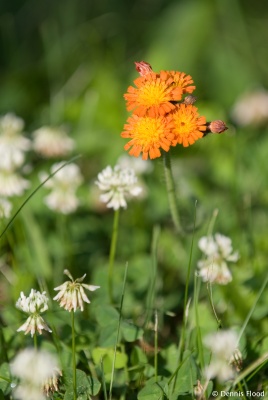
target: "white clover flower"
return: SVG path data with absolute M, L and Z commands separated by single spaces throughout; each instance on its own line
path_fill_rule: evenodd
M 59 379 L 62 375 L 62 373 L 60 369 L 58 368 L 54 368 L 53 373 L 54 374 L 47 379 L 46 379 L 43 385 L 43 390 L 47 397 L 51 397 L 53 394 L 53 393 L 58 391 L 59 389 L 58 385 L 59 383 Z
M 11 213 L 12 209 L 12 205 L 9 200 L 3 197 L 0 197 L 0 219 L 3 218 L 10 218 Z
M 7 197 L 17 196 L 21 196 L 24 192 L 24 191 L 30 187 L 30 182 L 21 177 L 19 174 L 14 171 L 2 170 L 0 168 L 0 196 Z
M 20 380 L 18 385 L 14 388 L 14 398 L 22 400 L 45 400 L 45 386 L 47 381 L 55 376 L 56 373 L 60 374 L 57 359 L 51 354 L 45 351 L 37 351 L 33 349 L 25 349 L 18 354 L 10 365 L 12 375 L 16 376 Z
M 238 252 L 233 252 L 232 243 L 231 239 L 221 234 L 217 233 L 214 237 L 212 236 L 203 237 L 199 240 L 198 245 L 200 249 L 206 257 L 204 260 L 199 260 L 197 264 L 199 269 L 198 274 L 202 278 L 204 282 L 215 282 L 223 285 L 228 283 L 232 280 L 232 276 L 227 264 L 227 262 L 236 262 L 239 258 Z
M 46 296 L 46 292 L 41 293 L 33 289 L 32 289 L 29 296 L 27 298 L 22 291 L 16 305 L 16 307 L 22 311 L 31 315 L 27 319 L 25 323 L 17 330 L 19 332 L 24 330 L 25 334 L 31 333 L 32 338 L 37 331 L 41 335 L 43 330 L 50 332 L 52 332 L 44 320 L 39 314 L 45 312 L 48 308 L 48 297 Z
M 206 347 L 210 349 L 212 353 L 212 358 L 210 364 L 206 367 L 205 372 L 206 377 L 208 380 L 216 377 L 221 382 L 225 382 L 226 380 L 233 379 L 235 375 L 235 370 L 232 365 L 234 355 L 237 351 L 238 341 L 238 336 L 235 332 L 230 330 L 226 330 L 207 335 L 204 339 L 204 343 Z
M 241 126 L 254 125 L 260 125 L 268 122 L 268 91 L 263 89 L 259 89 L 254 91 L 243 94 L 237 101 L 233 107 L 232 113 L 232 117 L 235 122 Z
M 21 331 L 25 332 L 25 335 L 29 333 L 31 333 L 32 338 L 37 331 L 41 336 L 43 330 L 45 330 L 51 333 L 52 331 L 41 316 L 38 314 L 34 314 L 30 316 L 29 316 L 26 321 L 21 327 L 17 329 L 17 332 L 21 332 Z
M 137 181 L 137 178 L 133 169 L 122 169 L 117 164 L 113 169 L 109 166 L 105 168 L 102 172 L 98 174 L 98 180 L 95 182 L 100 189 L 106 193 L 100 195 L 100 200 L 105 203 L 107 203 L 107 207 L 117 210 L 121 207 L 126 208 L 127 206 L 126 197 L 130 195 L 133 196 L 138 196 L 142 191 L 141 187 L 136 185 Z
M 30 140 L 23 136 L 21 132 L 24 126 L 23 120 L 13 114 L 10 113 L 0 118 L 0 169 L 8 170 L 9 171 L 21 166 L 23 164 L 25 157 L 25 152 L 29 150 L 31 146 Z
M 91 303 L 85 293 L 84 288 L 90 291 L 94 291 L 101 287 L 99 286 L 95 286 L 82 283 L 86 275 L 85 273 L 82 277 L 75 280 L 73 278 L 69 271 L 65 268 L 64 272 L 70 279 L 70 281 L 66 281 L 61 285 L 53 289 L 60 292 L 52 299 L 59 302 L 60 307 L 62 307 L 69 312 L 73 310 L 74 311 L 79 308 L 83 311 L 84 309 L 84 302 Z
M 71 163 L 66 165 L 61 169 L 43 185 L 46 187 L 52 189 L 51 193 L 45 197 L 44 201 L 47 206 L 51 209 L 59 212 L 64 214 L 68 214 L 75 211 L 79 205 L 79 201 L 76 195 L 76 190 L 83 180 L 79 167 L 75 164 Z M 51 173 L 53 173 L 64 164 L 62 163 L 55 163 L 51 169 Z M 40 180 L 43 181 L 48 178 L 48 174 L 44 173 L 40 173 Z
M 0 134 L 7 134 L 11 136 L 21 133 L 24 127 L 24 121 L 19 117 L 12 113 L 7 113 L 7 114 L 1 117 L 0 118 Z
M 20 297 L 17 302 L 16 305 L 17 308 L 26 313 L 32 314 L 33 313 L 41 313 L 47 310 L 48 308 L 48 297 L 46 296 L 46 292 L 44 292 L 40 293 L 40 292 L 33 289 L 32 288 L 30 294 L 27 298 L 22 291 L 20 294 Z
M 33 132 L 33 149 L 38 153 L 47 158 L 54 157 L 63 157 L 69 154 L 73 150 L 75 146 L 75 142 L 68 136 L 66 132 L 62 127 L 56 128 L 45 126 Z

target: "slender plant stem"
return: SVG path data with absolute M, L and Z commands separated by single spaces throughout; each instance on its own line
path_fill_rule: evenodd
M 37 337 L 37 333 L 35 332 L 33 337 L 34 343 L 34 348 L 37 352 L 38 348 Z
M 164 152 L 163 154 L 164 168 L 166 183 L 168 199 L 172 218 L 175 228 L 178 233 L 182 233 L 181 231 L 181 227 L 179 215 L 177 205 L 174 180 L 171 167 L 171 163 L 170 156 L 169 152 Z
M 203 345 L 202 340 L 202 336 L 200 324 L 199 315 L 198 305 L 201 282 L 200 279 L 198 279 L 196 275 L 194 281 L 194 304 L 195 318 L 195 322 L 197 333 L 196 344 L 197 342 L 197 347 L 199 355 L 199 360 L 202 372 L 204 369 L 204 364 L 205 366 L 204 358 Z
M 190 254 L 188 265 L 186 281 L 185 287 L 184 298 L 183 324 L 182 326 L 181 335 L 178 348 L 178 364 L 180 365 L 183 361 L 183 353 L 185 349 L 186 336 L 187 324 L 188 311 L 189 305 L 188 301 L 189 286 L 191 269 L 192 261 L 192 257 L 194 241 L 195 230 L 196 222 L 196 209 L 197 203 L 195 203 L 194 222 L 194 226 L 191 243 Z M 176 384 L 177 378 L 177 374 L 178 370 L 177 370 L 174 381 L 173 386 L 173 391 L 174 391 Z
M 122 316 L 122 312 L 124 299 L 125 291 L 127 276 L 128 267 L 128 263 L 126 263 L 125 270 L 123 285 L 121 298 L 119 310 L 119 317 L 117 331 L 115 344 L 114 349 L 114 353 L 112 365 L 111 378 L 109 392 L 109 400 L 112 400 L 112 392 L 114 376 L 115 366 L 116 359 L 117 345 L 118 345 L 120 329 Z
M 158 378 L 157 379 L 158 373 L 158 313 L 156 309 L 155 311 L 155 316 L 154 333 L 154 362 L 155 378 L 155 382 L 157 382 Z
M 114 214 L 113 227 L 111 243 L 110 249 L 109 260 L 108 281 L 108 286 L 110 302 L 113 303 L 113 270 L 115 257 L 117 241 L 118 234 L 119 216 L 119 209 L 115 210 Z
M 214 306 L 213 298 L 212 293 L 212 286 L 210 282 L 207 283 L 207 288 L 209 296 L 209 301 L 214 315 L 218 326 L 218 329 L 222 329 L 222 323 L 220 319 L 218 318 L 215 307 Z
M 148 324 L 151 319 L 153 311 L 156 293 L 156 289 L 157 269 L 158 264 L 157 257 L 157 253 L 160 234 L 161 231 L 159 226 L 157 224 L 153 229 L 152 242 L 151 246 L 152 264 L 152 273 L 150 283 L 150 287 L 148 288 L 148 292 L 146 302 L 146 315 L 144 321 L 143 327 L 145 330 L 148 326 Z
M 77 399 L 77 395 L 76 386 L 77 386 L 76 381 L 76 359 L 75 354 L 76 350 L 75 341 L 75 336 L 74 317 L 74 312 L 72 309 L 71 313 L 71 317 L 72 321 L 71 320 L 72 326 L 72 358 L 73 376 L 73 399 L 75 400 Z
M 59 171 L 67 165 L 74 161 L 78 158 L 80 157 L 80 155 L 74 157 L 60 166 L 56 171 L 51 174 L 40 184 L 39 184 L 20 206 L 18 209 L 9 221 L 3 230 L 0 235 L 0 240 L 2 237 L 13 222 L 19 213 L 27 203 L 44 184 L 49 180 Z
M 268 273 L 256 297 L 255 301 L 250 310 L 248 314 L 240 331 L 239 336 L 237 340 L 237 347 L 239 343 L 246 327 L 253 313 L 260 298 L 265 289 L 266 286 L 268 282 Z
M 105 376 L 103 366 L 103 360 L 101 357 L 101 361 L 100 363 L 101 367 L 101 371 L 102 383 L 104 396 L 104 400 L 108 400 L 106 387 Z
M 184 306 L 183 323 L 180 342 L 179 349 L 180 349 L 179 353 L 179 357 L 182 357 L 183 351 L 184 351 L 187 322 L 187 318 L 188 300 L 189 286 L 191 269 L 192 261 L 192 255 L 193 251 L 194 239 L 196 220 L 196 205 L 195 203 L 194 222 L 194 228 L 192 236 L 190 252 L 190 255 L 188 265 L 186 281 L 185 287 L 184 298 Z

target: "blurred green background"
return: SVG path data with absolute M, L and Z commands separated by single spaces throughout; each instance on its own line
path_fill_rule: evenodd
M 94 0 L 53 0 L 39 1 L 1 0 L 0 30 L 1 34 L 0 115 L 12 111 L 25 120 L 27 134 L 41 126 L 66 124 L 77 144 L 76 153 L 83 155 L 79 161 L 87 185 L 95 181 L 96 174 L 109 164 L 114 165 L 118 157 L 123 154 L 125 141 L 119 136 L 127 117 L 123 95 L 137 76 L 133 62 L 143 60 L 150 63 L 155 71 L 166 69 L 183 71 L 192 76 L 196 85 L 197 105 L 208 120 L 224 119 L 230 129 L 222 135 L 210 135 L 188 148 L 177 147 L 172 150 L 173 164 L 183 224 L 190 236 L 180 241 L 173 232 L 168 209 L 161 160 L 154 160 L 154 172 L 144 179 L 147 186 L 147 196 L 141 203 L 133 202 L 121 217 L 117 260 L 123 264 L 128 260 L 133 267 L 130 273 L 139 297 L 146 292 L 150 278 L 149 268 L 153 225 L 160 224 L 162 229 L 159 245 L 159 260 L 163 273 L 163 293 L 170 296 L 170 302 L 166 297 L 166 308 L 176 307 L 181 298 L 177 293 L 179 281 L 184 282 L 186 268 L 189 258 L 191 235 L 195 211 L 194 204 L 197 199 L 197 238 L 206 233 L 214 208 L 220 210 L 214 230 L 231 237 L 241 256 L 240 266 L 235 273 L 240 283 L 249 282 L 249 286 L 241 291 L 242 295 L 253 289 L 257 290 L 263 278 L 268 256 L 267 227 L 268 190 L 267 186 L 268 170 L 267 156 L 268 152 L 267 123 L 239 128 L 232 119 L 232 107 L 244 92 L 268 87 L 267 47 L 268 31 L 268 3 L 237 0 Z M 59 283 L 62 269 L 67 266 L 72 270 L 84 272 L 90 269 L 97 274 L 93 283 L 97 285 L 101 268 L 105 271 L 112 227 L 112 213 L 91 208 L 92 200 L 86 186 L 81 196 L 84 200 L 78 214 L 66 220 L 67 246 L 56 229 L 58 221 L 50 211 L 41 210 L 38 204 L 44 194 L 41 190 L 30 204 L 43 222 L 42 230 L 53 264 L 61 266 L 55 280 Z M 37 260 L 46 259 L 39 246 L 37 250 L 26 259 L 25 252 L 16 249 L 21 268 L 35 268 Z M 249 309 L 238 298 L 242 321 Z M 26 286 L 22 279 L 16 288 L 16 294 Z M 193 266 L 200 256 L 195 245 Z M 26 213 L 23 222 L 34 224 Z M 28 243 L 23 234 L 20 243 Z M 226 299 L 233 290 L 226 289 Z M 144 274 L 144 281 L 140 283 L 140 274 Z

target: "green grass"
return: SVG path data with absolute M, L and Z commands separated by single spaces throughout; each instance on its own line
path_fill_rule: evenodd
M 268 86 L 267 53 L 262 40 L 268 35 L 266 19 L 267 7 L 252 6 L 251 1 L 164 1 L 146 2 L 136 0 L 129 5 L 123 1 L 94 3 L 66 1 L 64 5 L 51 3 L 42 13 L 28 0 L 13 5 L 4 0 L 1 21 L 1 53 L 2 59 L 0 115 L 13 111 L 24 119 L 26 136 L 41 126 L 66 124 L 77 145 L 74 154 L 84 177 L 84 182 L 78 191 L 80 206 L 75 213 L 63 216 L 48 209 L 43 201 L 48 192 L 40 183 L 38 174 L 59 160 L 45 160 L 30 151 L 25 164 L 32 166 L 27 176 L 33 186 L 22 196 L 12 198 L 14 219 L 1 220 L 0 301 L 0 398 L 11 399 L 11 384 L 15 378 L 10 376 L 9 364 L 20 350 L 33 345 L 32 337 L 16 331 L 27 318 L 14 306 L 22 290 L 27 296 L 31 289 L 46 291 L 49 298 L 49 310 L 43 315 L 53 332 L 37 336 L 37 346 L 58 355 L 63 373 L 53 399 L 73 399 L 72 358 L 72 328 L 70 315 L 52 300 L 55 295 L 54 288 L 64 282 L 63 270 L 68 267 L 75 279 L 86 273 L 85 283 L 101 286 L 100 290 L 88 294 L 92 304 L 86 305 L 84 312 L 77 311 L 74 316 L 78 399 L 111 400 L 194 399 L 194 388 L 199 380 L 205 386 L 204 370 L 211 360 L 211 353 L 202 343 L 205 336 L 220 329 L 234 329 L 239 335 L 239 347 L 243 357 L 242 369 L 231 383 L 223 384 L 214 379 L 206 388 L 207 400 L 212 390 L 242 391 L 246 400 L 251 398 L 245 391 L 268 390 L 267 256 L 268 196 L 268 140 L 267 119 L 263 124 L 240 127 L 232 120 L 231 110 L 238 97 L 248 90 Z M 178 146 L 170 152 L 178 209 L 180 230 L 174 226 L 167 193 L 162 159 L 154 159 L 152 172 L 140 176 L 146 195 L 142 198 L 129 201 L 127 210 L 121 210 L 116 241 L 113 235 L 114 212 L 99 203 L 99 191 L 94 183 L 99 172 L 108 165 L 114 166 L 126 141 L 119 136 L 127 117 L 123 95 L 137 75 L 133 63 L 142 59 L 150 62 L 155 70 L 170 69 L 184 71 L 192 75 L 197 88 L 199 114 L 207 116 L 208 120 L 224 119 L 230 129 L 223 134 L 207 136 L 188 148 Z M 196 276 L 197 262 L 203 257 L 197 245 L 200 237 L 218 232 L 232 238 L 233 248 L 240 253 L 239 262 L 229 265 L 234 279 L 227 285 L 207 285 Z

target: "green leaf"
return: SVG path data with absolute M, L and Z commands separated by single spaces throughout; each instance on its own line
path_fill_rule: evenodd
M 148 362 L 148 361 L 147 357 L 145 353 L 140 347 L 136 346 L 135 346 L 132 351 L 131 354 L 131 365 L 136 366 L 136 365 L 145 366 Z
M 174 389 L 174 394 L 178 395 L 183 394 L 190 394 L 193 392 L 193 388 L 195 383 L 197 379 L 197 367 L 191 354 L 189 351 L 185 351 L 183 358 L 185 360 L 178 371 L 176 379 L 176 385 Z M 173 392 L 173 379 L 169 387 L 169 390 Z
M 116 342 L 117 336 L 118 322 L 114 323 L 112 323 L 108 326 L 105 327 L 105 329 L 102 329 L 100 335 L 99 339 L 99 343 L 101 347 L 114 347 Z M 119 340 L 120 342 L 120 338 L 119 336 Z
M 122 334 L 124 338 L 127 342 L 132 342 L 142 338 L 143 336 L 143 329 L 140 328 L 135 325 L 125 321 L 122 321 L 121 324 L 121 328 Z
M 143 389 L 138 393 L 138 400 L 164 400 L 166 397 L 165 393 L 165 389 L 167 389 L 167 381 L 165 380 L 154 382 L 155 378 L 151 378 L 147 383 Z
M 102 360 L 103 364 L 103 368 L 105 373 L 110 373 L 112 369 L 113 362 L 114 356 L 114 349 L 112 348 L 95 348 L 92 352 L 92 357 L 95 363 L 95 364 L 99 364 Z M 127 365 L 128 359 L 127 355 L 116 350 L 115 369 L 119 369 L 123 368 Z
M 98 324 L 102 327 L 106 327 L 112 324 L 118 326 L 119 316 L 119 314 L 117 310 L 111 306 L 107 306 L 101 306 L 97 307 L 96 312 L 96 318 L 98 322 Z
M 10 386 L 11 381 L 10 368 L 8 363 L 3 363 L 0 368 L 0 389 L 6 394 L 8 394 L 9 393 L 11 389 L 11 384 Z
M 83 371 L 76 369 L 77 391 L 77 400 L 86 400 L 90 398 L 90 396 L 94 396 L 98 394 L 99 390 L 100 390 L 101 384 L 98 380 L 88 375 Z M 73 400 L 73 384 L 72 369 L 67 369 L 64 374 L 64 380 L 66 387 L 66 392 L 63 400 Z

